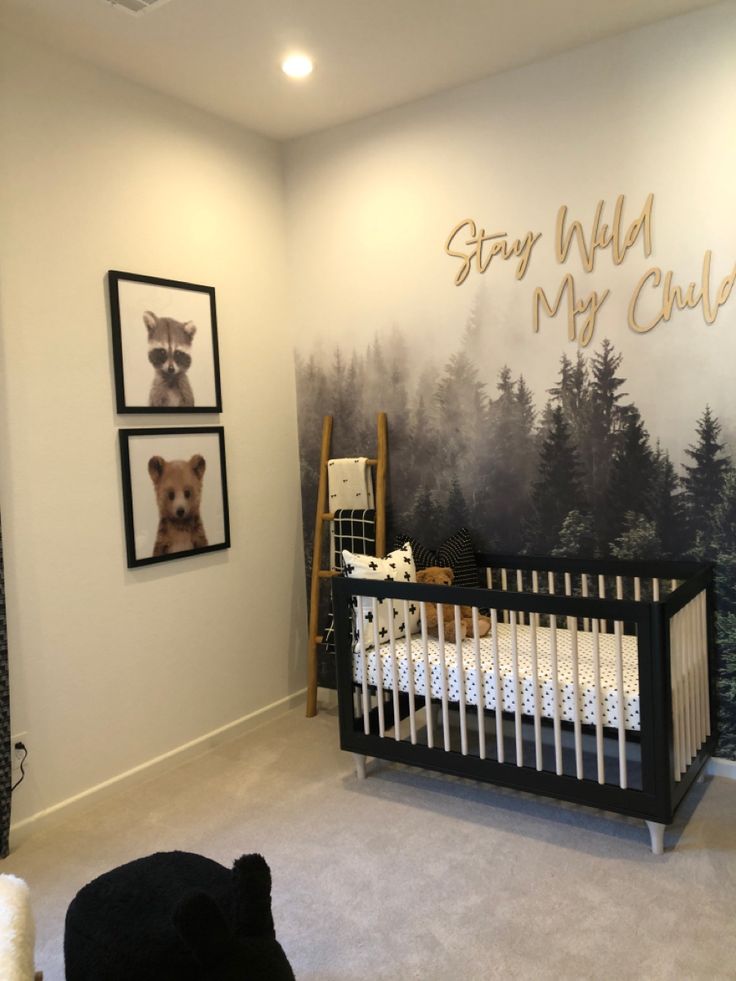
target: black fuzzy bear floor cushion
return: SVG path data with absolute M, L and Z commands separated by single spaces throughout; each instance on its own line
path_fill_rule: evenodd
M 66 919 L 64 944 L 66 981 L 237 981 L 293 981 L 294 975 L 283 950 L 276 939 L 271 909 L 271 877 L 269 867 L 260 854 L 245 855 L 235 861 L 232 870 L 197 854 L 176 851 L 159 853 L 135 860 L 103 874 L 81 889 L 68 908 Z

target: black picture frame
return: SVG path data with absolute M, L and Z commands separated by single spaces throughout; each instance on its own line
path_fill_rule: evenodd
M 114 270 L 107 273 L 110 308 L 117 412 L 158 414 L 217 413 L 222 411 L 215 291 L 215 287 Z
M 119 436 L 127 564 L 131 568 L 212 552 L 230 547 L 230 532 L 224 430 L 221 426 L 119 429 Z M 192 547 L 186 548 L 187 537 Z

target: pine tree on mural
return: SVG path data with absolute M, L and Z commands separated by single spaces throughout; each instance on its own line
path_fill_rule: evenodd
M 539 554 L 550 553 L 558 544 L 560 535 L 565 519 L 572 510 L 587 511 L 583 499 L 583 490 L 580 465 L 577 451 L 560 405 L 551 410 L 551 423 L 549 431 L 541 446 L 538 474 L 532 493 L 531 548 Z
M 595 544 L 593 522 L 589 513 L 574 508 L 566 516 L 561 527 L 557 544 L 551 551 L 551 555 L 560 557 L 577 556 L 589 558 L 595 556 Z
M 434 397 L 440 416 L 440 428 L 447 438 L 444 448 L 447 462 L 450 468 L 473 455 L 477 455 L 480 449 L 486 420 L 487 400 L 485 384 L 478 379 L 478 370 L 465 354 L 457 353 L 450 357 L 436 390 Z
M 649 444 L 649 437 L 637 409 L 632 406 L 626 415 L 611 465 L 607 493 L 606 536 L 607 542 L 612 543 L 621 536 L 627 526 L 632 527 L 632 514 L 648 520 L 654 471 L 653 456 Z M 652 540 L 648 545 L 649 551 L 641 557 L 652 557 L 656 555 L 658 546 Z M 654 533 L 656 540 L 656 527 Z
M 470 524 L 470 513 L 458 479 L 454 477 L 451 484 L 449 497 L 447 503 L 445 520 L 443 524 L 442 534 L 443 538 Z
M 729 461 L 722 454 L 724 445 L 720 440 L 721 426 L 707 405 L 696 426 L 697 443 L 688 447 L 685 452 L 694 461 L 692 465 L 685 465 L 684 483 L 689 524 L 696 553 L 703 556 L 711 554 L 713 547 L 713 518 L 721 503 L 727 474 L 730 468 Z
M 589 421 L 580 448 L 586 471 L 586 488 L 594 521 L 596 540 L 601 554 L 606 554 L 608 549 L 608 530 L 607 498 L 612 464 L 622 423 L 629 408 L 620 402 L 626 393 L 619 390 L 626 380 L 617 374 L 622 362 L 622 355 L 615 353 L 611 343 L 605 338 L 599 350 L 592 356 L 591 371 Z
M 590 376 L 585 356 L 579 350 L 574 364 L 564 353 L 560 360 L 560 371 L 558 384 L 549 390 L 552 401 L 560 405 L 576 445 L 580 453 L 584 454 L 590 424 L 591 402 Z
M 662 558 L 675 558 L 688 553 L 690 546 L 687 529 L 687 522 L 682 484 L 676 473 L 668 453 L 662 450 L 658 442 L 652 457 L 653 470 L 648 511 L 654 521 L 657 538 L 660 544 Z
M 723 483 L 721 499 L 714 513 L 711 527 L 713 552 L 717 559 L 715 574 L 717 601 L 716 629 L 717 633 L 718 659 L 717 689 L 720 738 L 718 752 L 736 759 L 736 472 L 730 467 Z
M 494 504 L 492 517 L 493 527 L 491 533 L 494 538 L 505 539 L 505 547 L 510 551 L 519 551 L 523 546 L 522 526 L 529 509 L 531 491 L 537 460 L 537 450 L 534 437 L 534 412 L 530 393 L 522 379 L 515 383 L 507 365 L 499 373 L 497 386 L 498 396 L 489 406 L 489 444 L 485 451 L 486 471 L 484 500 L 492 500 Z M 479 513 L 477 520 L 479 526 L 482 518 Z
M 621 524 L 619 536 L 612 542 L 609 550 L 612 557 L 623 560 L 652 559 L 657 559 L 661 557 L 661 546 L 657 533 L 655 522 L 643 514 L 638 512 L 629 511 L 624 514 Z

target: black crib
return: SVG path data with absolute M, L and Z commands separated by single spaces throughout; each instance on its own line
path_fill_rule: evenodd
M 381 758 L 519 789 L 641 818 L 647 822 L 654 854 L 662 853 L 664 831 L 715 745 L 714 685 L 713 566 L 690 562 L 642 562 L 477 555 L 485 586 L 476 589 L 338 577 L 333 582 L 341 749 L 354 753 L 359 777 L 364 777 L 366 756 Z M 410 637 L 366 637 L 356 644 L 353 618 L 386 602 L 402 613 L 418 610 L 419 621 Z M 459 637 L 465 622 L 468 635 L 459 645 L 445 638 L 443 625 L 448 605 Z M 433 636 L 427 624 L 428 604 L 437 604 L 438 627 Z M 482 638 L 479 624 L 490 622 L 490 630 Z

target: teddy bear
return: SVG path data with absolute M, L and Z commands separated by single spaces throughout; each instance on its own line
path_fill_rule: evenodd
M 266 861 L 258 854 L 242 855 L 230 869 L 202 855 L 178 851 L 157 853 L 129 862 L 96 878 L 81 889 L 71 903 L 66 916 L 64 943 L 66 981 L 242 981 L 294 981 L 294 974 L 280 944 L 276 940 L 271 908 L 271 875 Z
M 416 572 L 416 582 L 421 583 L 427 583 L 446 586 L 452 585 L 454 578 L 454 571 L 448 567 L 430 567 Z M 451 604 L 443 604 L 444 638 L 454 643 L 456 639 L 455 624 L 455 607 Z M 472 608 L 468 606 L 461 606 L 461 640 L 473 635 L 473 629 Z M 434 633 L 438 633 L 438 621 L 437 606 L 433 603 L 426 603 L 426 613 L 428 628 Z M 478 616 L 478 637 L 486 636 L 490 629 L 490 622 L 487 618 Z
M 153 553 L 154 557 L 206 547 L 208 543 L 200 514 L 202 484 L 207 462 L 201 455 L 195 454 L 188 461 L 178 460 L 165 461 L 161 456 L 152 456 L 148 463 L 148 471 L 153 483 L 159 512 L 159 521 Z

